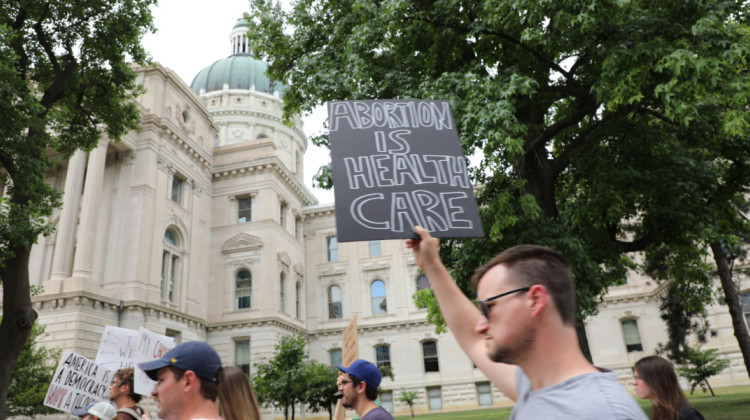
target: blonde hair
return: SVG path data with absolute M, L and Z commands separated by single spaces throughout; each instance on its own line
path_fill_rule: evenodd
M 231 366 L 223 369 L 222 377 L 220 377 L 217 404 L 219 414 L 226 420 L 260 420 L 260 415 L 259 406 L 251 385 L 245 373 L 239 368 L 235 366 Z

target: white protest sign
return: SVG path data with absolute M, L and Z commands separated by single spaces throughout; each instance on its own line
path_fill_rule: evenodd
M 174 338 L 160 335 L 141 327 L 139 330 L 139 334 L 135 357 L 136 364 L 161 358 L 163 356 L 174 347 Z M 136 368 L 134 372 L 134 391 L 139 394 L 144 395 L 149 395 L 153 389 L 155 382 L 148 377 L 143 370 Z
M 69 413 L 85 407 L 90 404 L 108 399 L 108 389 L 114 372 L 98 365 L 92 361 L 69 350 L 66 350 L 56 370 L 44 401 L 44 405 Z
M 112 370 L 133 367 L 135 360 L 136 347 L 138 340 L 138 332 L 131 329 L 122 328 L 111 326 L 106 326 L 104 330 L 98 352 L 94 362 L 99 365 Z

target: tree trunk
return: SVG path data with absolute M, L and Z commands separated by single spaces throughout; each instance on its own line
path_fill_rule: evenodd
M 727 255 L 722 245 L 718 242 L 711 243 L 711 245 L 718 273 L 724 293 L 725 301 L 728 307 L 731 318 L 735 336 L 741 351 L 748 376 L 750 378 L 750 335 L 746 326 L 737 288 L 732 280 L 732 274 L 729 265 Z
M 7 397 L 12 370 L 23 347 L 31 332 L 32 327 L 37 317 L 31 303 L 28 270 L 30 247 L 15 247 L 11 250 L 13 253 L 13 257 L 5 261 L 5 266 L 0 268 L 0 279 L 3 289 L 3 303 L 2 322 L 0 322 L 0 381 L 0 420 L 5 420 L 7 408 Z
M 708 380 L 704 380 L 704 382 L 707 386 L 708 387 L 710 392 L 711 392 L 712 397 L 715 397 L 715 394 Z
M 588 342 L 587 335 L 584 322 L 580 320 L 576 320 L 576 327 L 578 339 L 581 350 L 588 361 L 593 364 L 593 361 L 591 353 Z

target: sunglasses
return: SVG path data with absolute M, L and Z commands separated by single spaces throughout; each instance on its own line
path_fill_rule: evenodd
M 529 291 L 531 287 L 524 287 L 516 289 L 503 293 L 502 293 L 492 297 L 478 301 L 478 304 L 481 311 L 485 318 L 489 319 L 490 308 L 488 302 L 502 297 L 508 295 L 520 292 L 524 292 Z

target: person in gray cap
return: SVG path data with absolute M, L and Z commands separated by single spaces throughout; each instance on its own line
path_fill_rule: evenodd
M 104 401 L 90 404 L 82 409 L 71 412 L 72 416 L 77 416 L 82 420 L 112 420 L 117 415 L 115 407 L 111 403 Z
M 341 371 L 337 382 L 338 388 L 342 395 L 341 400 L 342 404 L 345 408 L 355 410 L 362 420 L 393 420 L 393 416 L 384 409 L 376 405 L 375 400 L 377 397 L 377 390 L 381 382 L 382 376 L 377 366 L 370 362 L 359 358 L 348 367 L 336 366 Z
M 159 404 L 158 415 L 162 420 L 221 420 L 216 408 L 215 402 L 218 392 L 218 378 L 222 368 L 220 358 L 214 349 L 206 343 L 194 341 L 180 344 L 171 350 L 160 359 L 138 364 L 138 368 L 142 369 L 151 379 L 157 381 L 151 394 Z

